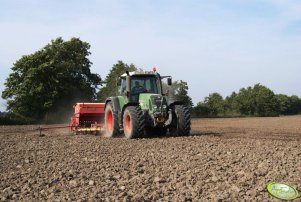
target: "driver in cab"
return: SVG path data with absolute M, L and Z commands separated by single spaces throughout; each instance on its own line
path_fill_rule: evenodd
M 142 86 L 141 86 L 139 81 L 135 81 L 135 85 L 132 89 L 133 96 L 134 95 L 136 95 L 140 93 L 148 91 Z

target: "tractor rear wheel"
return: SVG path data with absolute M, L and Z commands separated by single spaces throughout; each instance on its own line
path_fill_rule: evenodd
M 141 137 L 144 135 L 145 123 L 143 113 L 141 109 L 137 106 L 129 106 L 124 110 L 123 121 L 123 125 L 125 137 L 128 139 L 131 139 Z
M 173 119 L 170 127 L 169 130 L 171 136 L 188 136 L 190 133 L 191 126 L 190 113 L 188 108 L 182 105 L 177 105 L 174 107 L 173 114 Z
M 117 111 L 114 111 L 111 103 L 110 102 L 106 105 L 105 112 L 105 132 L 104 136 L 107 137 L 114 137 L 119 135 L 120 133 L 119 125 L 118 120 L 118 115 Z

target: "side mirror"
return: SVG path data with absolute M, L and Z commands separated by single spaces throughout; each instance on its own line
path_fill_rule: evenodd
M 118 78 L 117 81 L 117 86 L 121 86 L 121 78 Z
M 172 79 L 171 78 L 167 78 L 167 83 L 170 87 L 172 84 Z

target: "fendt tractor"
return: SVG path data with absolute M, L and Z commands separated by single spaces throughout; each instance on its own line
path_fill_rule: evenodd
M 133 138 L 166 135 L 168 131 L 171 136 L 185 136 L 190 134 L 190 113 L 188 108 L 184 106 L 182 101 L 175 100 L 171 93 L 163 93 L 162 79 L 167 79 L 167 84 L 170 86 L 172 82 L 171 76 L 160 76 L 154 67 L 153 71 L 141 71 L 127 72 L 119 77 L 117 81 L 118 91 L 118 95 L 107 99 L 105 104 L 104 128 L 106 137 L 113 137 L 124 133 L 126 138 Z
M 160 136 L 168 134 L 172 136 L 185 136 L 190 134 L 190 113 L 188 108 L 184 106 L 182 101 L 174 99 L 173 93 L 167 91 L 163 92 L 162 80 L 167 78 L 167 83 L 170 87 L 172 83 L 172 76 L 161 76 L 154 67 L 153 71 L 146 71 L 140 70 L 132 72 L 127 72 L 119 77 L 117 81 L 118 91 L 116 96 L 107 98 L 105 103 L 76 103 L 74 107 L 76 111 L 71 119 L 70 128 L 75 134 L 88 133 L 95 133 L 104 132 L 104 136 L 109 137 L 121 136 L 124 132 L 125 137 L 130 139 L 134 138 L 156 136 Z

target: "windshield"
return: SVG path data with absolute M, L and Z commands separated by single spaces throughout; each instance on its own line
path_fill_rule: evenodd
M 148 76 L 142 75 L 144 76 L 135 76 L 131 77 L 131 81 L 132 93 L 146 93 L 161 94 L 160 82 L 159 81 L 156 76 Z

